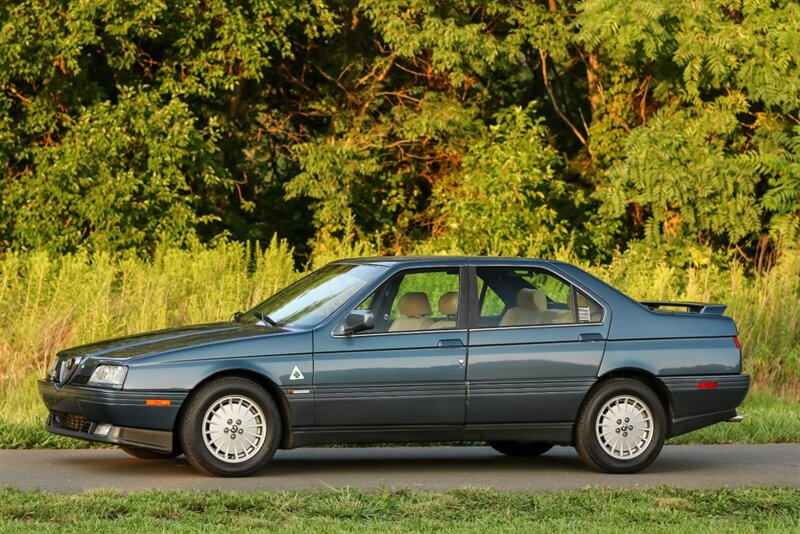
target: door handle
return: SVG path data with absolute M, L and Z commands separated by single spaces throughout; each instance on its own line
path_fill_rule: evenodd
M 442 348 L 459 348 L 464 347 L 462 340 L 458 339 L 443 339 L 438 341 L 437 347 Z
M 597 333 L 584 333 L 579 335 L 579 341 L 603 341 L 603 338 L 601 334 Z

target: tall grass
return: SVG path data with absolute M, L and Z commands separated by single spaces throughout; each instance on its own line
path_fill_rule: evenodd
M 43 376 L 49 363 L 59 349 L 96 340 L 179 325 L 225 320 L 236 310 L 245 310 L 300 276 L 302 270 L 295 269 L 291 250 L 282 242 L 274 240 L 266 246 L 223 243 L 211 248 L 192 250 L 162 249 L 149 261 L 137 259 L 116 260 L 101 254 L 90 257 L 80 254 L 54 258 L 42 252 L 10 253 L 0 258 L 0 313 L 3 320 L 0 341 L 0 408 L 5 418 L 16 419 L 42 414 L 43 409 L 36 391 L 35 378 Z M 750 277 L 737 263 L 726 268 L 712 267 L 679 270 L 630 253 L 622 255 L 609 265 L 589 269 L 635 298 L 710 301 L 728 303 L 728 313 L 736 319 L 743 345 L 745 370 L 753 374 L 754 386 L 794 400 L 800 400 L 800 251 L 786 250 L 771 270 Z M 315 267 L 337 257 L 369 254 L 374 251 L 369 244 L 343 241 L 326 250 L 320 250 L 312 263 Z
M 167 249 L 158 251 L 151 262 L 136 259 L 114 260 L 106 255 L 70 255 L 54 258 L 42 252 L 7 255 L 0 260 L 0 313 L 3 323 L 0 345 L 0 408 L 6 417 L 40 412 L 34 379 L 43 375 L 57 350 L 96 340 L 179 325 L 226 320 L 234 311 L 248 309 L 301 275 L 294 268 L 292 252 L 285 243 L 275 240 L 265 247 L 237 244 L 222 244 L 212 249 L 185 250 Z
M 734 318 L 742 344 L 745 371 L 752 374 L 753 386 L 758 389 L 767 389 L 784 397 L 800 401 L 800 249 L 786 249 L 780 254 L 771 269 L 750 274 L 740 263 L 734 262 L 727 266 L 710 265 L 682 270 L 629 253 L 605 266 L 588 269 L 634 298 L 642 300 L 674 300 L 721 303 L 728 304 L 726 314 Z

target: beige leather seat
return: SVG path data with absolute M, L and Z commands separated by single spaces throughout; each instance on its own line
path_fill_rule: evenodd
M 440 314 L 447 317 L 447 319 L 436 321 L 431 327 L 431 329 L 436 329 L 455 328 L 456 324 L 456 318 L 458 311 L 458 292 L 446 292 L 438 299 L 438 307 Z
M 565 324 L 574 322 L 574 316 L 572 295 L 570 294 L 567 299 L 566 306 L 567 304 L 567 311 L 561 311 L 555 310 L 546 312 L 545 324 Z
M 512 326 L 533 325 L 542 324 L 542 320 L 547 310 L 547 298 L 544 292 L 538 289 L 524 288 L 517 293 L 517 306 L 511 308 L 502 316 L 499 326 Z
M 431 313 L 431 308 L 427 294 L 420 292 L 408 292 L 402 296 L 398 302 L 398 310 L 400 315 L 396 318 L 390 327 L 389 332 L 407 331 L 424 330 L 430 328 L 434 323 L 430 317 Z

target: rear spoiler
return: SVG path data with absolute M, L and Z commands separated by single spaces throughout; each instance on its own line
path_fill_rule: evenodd
M 685 302 L 651 301 L 642 301 L 639 303 L 653 310 L 659 310 L 662 308 L 683 308 L 686 312 L 709 315 L 723 315 L 728 305 L 720 304 L 697 303 Z

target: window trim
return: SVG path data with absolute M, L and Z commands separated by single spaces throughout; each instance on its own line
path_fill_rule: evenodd
M 467 332 L 469 328 L 468 322 L 471 305 L 470 267 L 464 265 L 451 266 L 415 267 L 397 270 L 382 281 L 363 298 L 347 311 L 342 320 L 336 323 L 329 335 L 334 338 L 354 339 L 371 336 L 394 335 L 429 333 L 452 333 Z M 414 273 L 420 273 L 446 271 L 454 268 L 458 269 L 459 283 L 459 305 L 455 328 L 450 328 L 415 330 L 408 330 L 389 332 L 361 332 L 353 334 L 347 334 L 336 332 L 343 329 L 344 322 L 349 314 L 353 311 L 370 295 L 379 290 L 399 275 L 405 276 Z M 466 302 L 467 306 L 462 305 Z
M 472 292 L 477 294 L 477 285 L 478 279 L 477 270 L 482 268 L 518 270 L 541 271 L 570 286 L 571 297 L 574 303 L 573 316 L 576 322 L 556 324 L 524 325 L 479 327 L 480 312 L 477 296 L 471 304 L 471 311 L 469 325 L 469 330 L 491 331 L 498 330 L 538 328 L 556 328 L 586 326 L 603 326 L 608 318 L 608 309 L 602 302 L 590 294 L 583 288 L 570 279 L 565 277 L 542 265 L 534 265 L 526 266 L 505 264 L 507 265 L 470 265 L 471 277 L 471 287 L 476 290 Z M 599 322 L 577 322 L 578 315 L 577 306 L 577 291 L 581 292 L 585 297 L 599 306 L 603 311 L 603 319 Z

